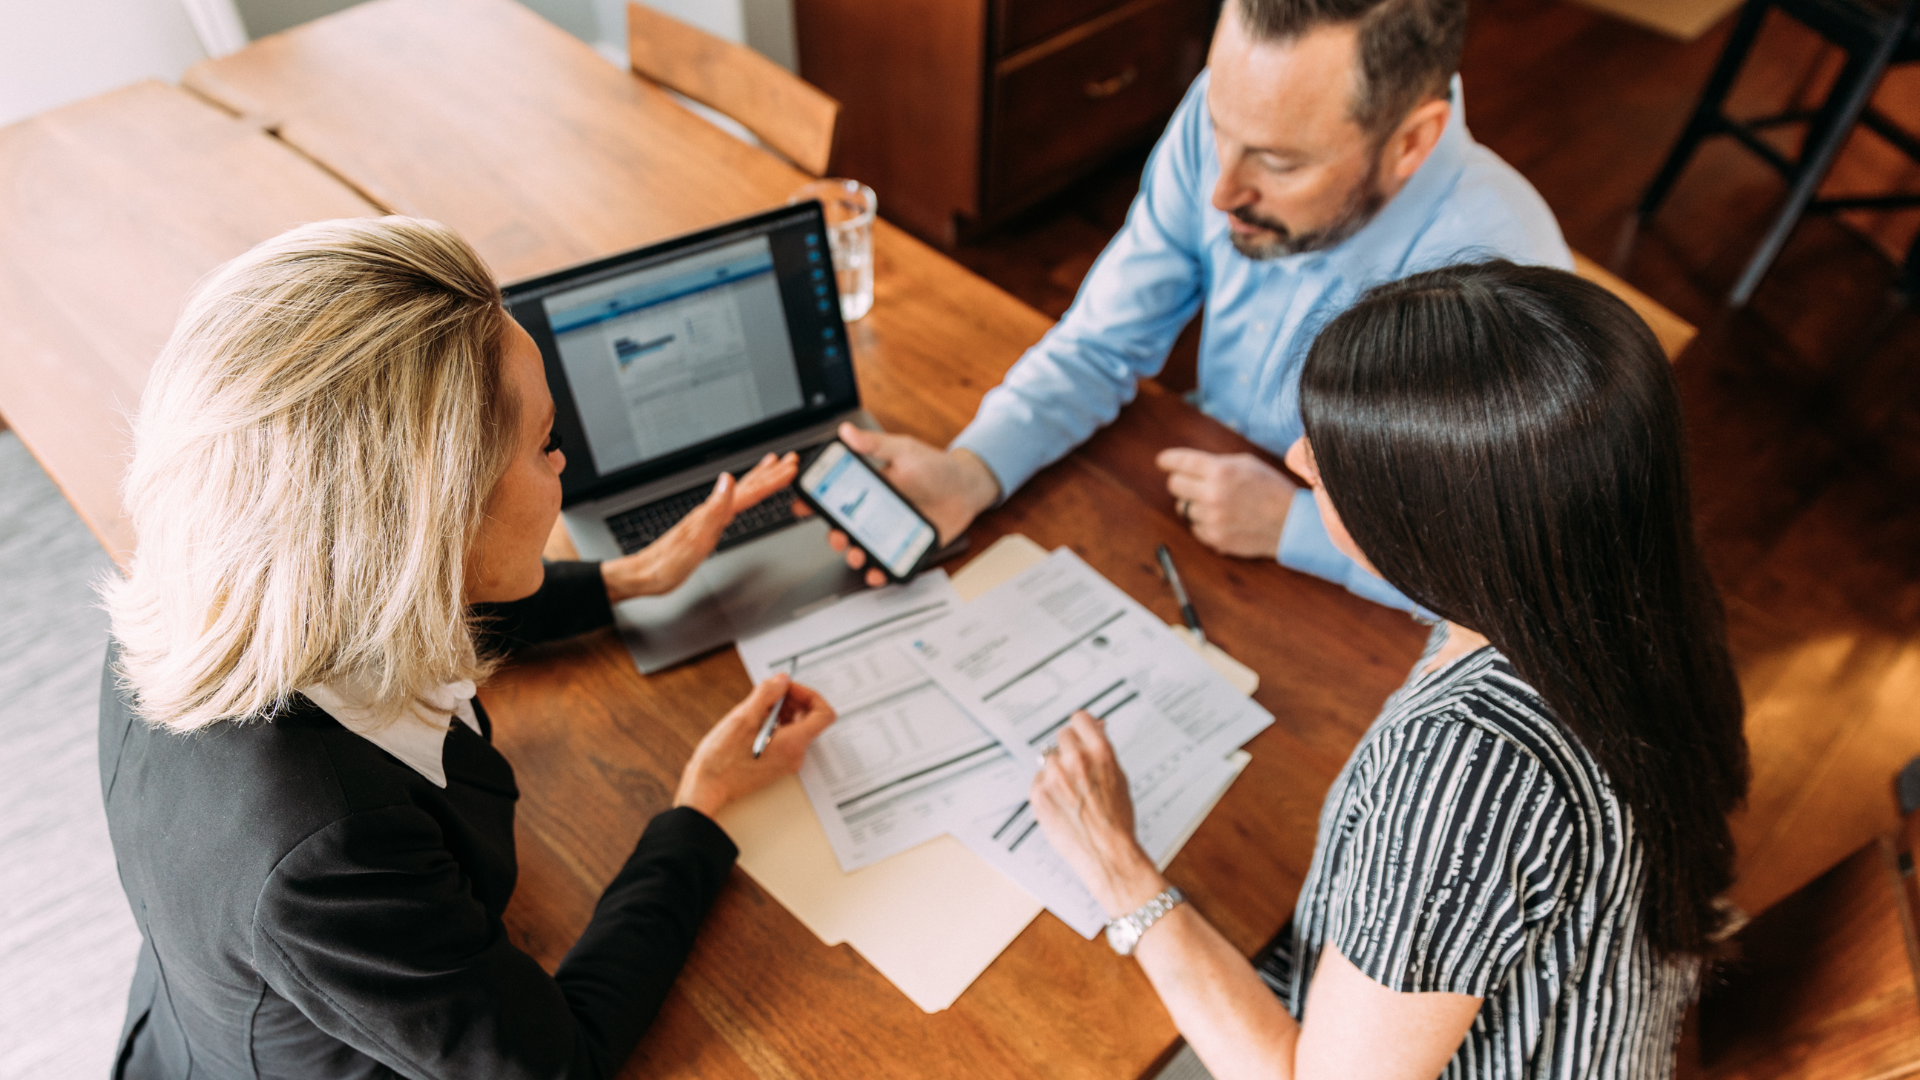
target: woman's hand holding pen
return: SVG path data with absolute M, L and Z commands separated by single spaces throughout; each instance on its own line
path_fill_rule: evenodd
M 835 719 L 835 712 L 818 693 L 780 673 L 760 683 L 747 698 L 733 708 L 703 737 L 683 771 L 673 805 L 689 806 L 713 818 L 725 806 L 797 771 L 809 743 Z M 751 754 L 755 735 L 770 709 L 783 698 L 776 735 L 757 759 Z
M 1138 843 L 1128 781 L 1105 734 L 1104 723 L 1084 710 L 1074 713 L 1032 783 L 1029 798 L 1045 836 L 1111 918 L 1131 912 L 1166 888 L 1166 883 Z

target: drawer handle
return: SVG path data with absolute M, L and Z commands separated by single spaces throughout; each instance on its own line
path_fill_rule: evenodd
M 1089 99 L 1099 100 L 1111 97 L 1125 89 L 1138 79 L 1137 67 L 1129 66 L 1117 75 L 1104 80 L 1087 83 L 1083 89 Z

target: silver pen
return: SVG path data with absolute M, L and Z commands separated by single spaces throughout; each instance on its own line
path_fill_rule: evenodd
M 1199 642 L 1204 645 L 1206 641 L 1206 637 L 1193 606 L 1174 565 L 1170 551 L 1165 544 L 1160 544 L 1157 549 L 1156 556 L 1178 604 L 1185 624 Z
M 783 694 L 774 703 L 760 727 L 752 745 L 752 758 L 759 759 L 765 750 L 769 746 L 777 727 L 778 718 L 787 696 Z M 791 664 L 788 673 L 791 678 Z

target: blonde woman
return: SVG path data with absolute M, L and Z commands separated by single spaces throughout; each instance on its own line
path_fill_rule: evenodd
M 102 698 L 100 764 L 117 864 L 143 938 L 116 1077 L 589 1077 L 617 1073 L 660 1005 L 737 853 L 712 816 L 725 804 L 790 772 L 833 713 L 811 690 L 770 679 L 718 723 L 693 752 L 669 809 L 653 819 L 554 976 L 509 943 L 500 920 L 515 883 L 513 768 L 490 744 L 491 724 L 474 693 L 501 651 L 609 625 L 613 601 L 673 589 L 709 552 L 734 513 L 789 483 L 795 461 L 767 459 L 737 482 L 723 476 L 709 501 L 648 550 L 607 564 L 543 564 L 539 554 L 558 509 L 563 458 L 550 432 L 553 409 L 537 347 L 503 311 L 488 269 L 460 239 L 432 222 L 393 218 L 320 223 L 293 230 L 232 262 L 199 289 L 155 367 L 136 423 L 134 460 L 124 491 L 139 543 L 127 578 L 106 588 L 114 630 Z M 760 760 L 748 753 L 758 720 L 785 693 L 785 729 Z

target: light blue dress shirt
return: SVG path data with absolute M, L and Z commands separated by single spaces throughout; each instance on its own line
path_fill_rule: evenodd
M 1267 260 L 1252 260 L 1232 248 L 1226 215 L 1209 204 L 1220 169 L 1205 93 L 1210 73 L 1201 72 L 1154 149 L 1125 224 L 1091 269 L 1069 311 L 984 399 L 974 420 L 952 444 L 978 454 L 1008 494 L 1112 421 L 1136 393 L 1136 381 L 1160 372 L 1176 337 L 1204 300 L 1205 313 L 1200 344 L 1198 405 L 1209 415 L 1272 453 L 1283 454 L 1302 432 L 1298 395 L 1300 369 L 1317 330 L 1375 284 L 1461 261 L 1492 257 L 1572 269 L 1572 258 L 1550 209 L 1527 181 L 1466 131 L 1462 84 L 1456 75 L 1449 121 L 1431 154 L 1397 195 L 1362 229 L 1333 249 Z M 1408 600 L 1333 548 L 1308 490 L 1300 491 L 1290 509 L 1276 558 L 1285 566 L 1339 583 L 1376 602 L 1411 610 Z

